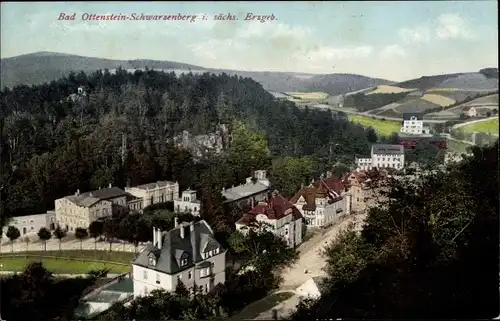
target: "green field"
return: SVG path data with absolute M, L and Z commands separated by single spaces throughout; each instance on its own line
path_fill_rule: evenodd
M 85 274 L 91 270 L 110 269 L 109 273 L 124 273 L 130 271 L 131 267 L 130 263 L 134 256 L 134 253 L 120 252 L 92 251 L 49 251 L 45 252 L 36 252 L 9 254 L 4 253 L 0 257 L 0 271 L 13 271 L 17 272 L 23 270 L 27 264 L 33 261 L 41 261 L 48 270 L 56 274 Z M 95 262 L 99 260 L 104 262 Z
M 349 119 L 353 122 L 361 125 L 365 127 L 373 127 L 378 134 L 386 136 L 390 136 L 394 132 L 399 132 L 401 127 L 401 123 L 396 121 L 383 120 L 379 119 L 373 119 L 369 117 L 365 116 L 355 115 L 348 115 Z
M 475 123 L 461 127 L 459 129 L 465 132 L 480 132 L 485 133 L 498 134 L 499 132 L 499 127 L 498 129 L 499 123 L 498 118 L 494 119 Z

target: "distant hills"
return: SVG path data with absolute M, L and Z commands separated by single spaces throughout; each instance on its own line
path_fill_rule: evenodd
M 3 89 L 4 86 L 11 87 L 20 84 L 32 85 L 54 80 L 66 75 L 73 71 L 91 72 L 100 69 L 114 70 L 120 67 L 128 70 L 149 68 L 154 69 L 160 69 L 168 72 L 173 71 L 177 73 L 188 72 L 198 73 L 209 72 L 217 74 L 224 72 L 228 74 L 251 78 L 260 83 L 266 90 L 278 92 L 324 92 L 330 95 L 337 95 L 360 90 L 370 87 L 393 84 L 392 81 L 351 74 L 334 74 L 318 75 L 302 73 L 272 72 L 254 72 L 208 68 L 178 62 L 150 60 L 117 60 L 97 58 L 50 52 L 39 52 L 1 59 L 1 75 L 0 82 Z

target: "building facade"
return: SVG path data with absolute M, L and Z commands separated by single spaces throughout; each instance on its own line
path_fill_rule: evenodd
M 400 145 L 376 144 L 371 147 L 371 158 L 356 158 L 355 161 L 357 166 L 357 170 L 369 170 L 373 168 L 392 168 L 398 170 L 402 170 L 404 167 L 404 146 Z
M 261 201 L 248 212 L 243 215 L 236 223 L 236 229 L 244 233 L 251 229 L 258 228 L 263 228 L 272 232 L 276 235 L 282 237 L 286 242 L 289 247 L 295 247 L 302 243 L 302 230 L 303 218 L 299 210 L 290 202 L 280 195 L 270 195 L 265 201 Z
M 424 127 L 423 114 L 419 113 L 403 113 L 403 119 L 402 126 L 400 130 L 402 133 L 409 134 L 417 135 L 428 134 L 430 133 L 430 129 L 428 127 Z
M 362 212 L 373 206 L 375 206 L 380 199 L 379 195 L 380 189 L 371 186 L 370 182 L 383 180 L 387 175 L 386 171 L 375 168 L 367 171 L 355 171 L 347 173 L 343 176 L 342 181 L 347 190 L 346 194 L 350 196 L 350 207 L 353 212 Z
M 196 222 L 179 224 L 176 217 L 174 229 L 164 233 L 158 229 L 154 228 L 153 233 L 153 244 L 149 244 L 139 255 L 133 264 L 134 297 L 144 296 L 156 289 L 162 289 L 168 291 L 174 291 L 177 285 L 182 281 L 189 290 L 196 286 L 201 287 L 206 294 L 219 283 L 225 283 L 226 251 L 216 239 L 210 226 L 203 220 Z
M 51 231 L 56 228 L 56 215 L 55 211 L 47 211 L 46 213 L 40 214 L 13 217 L 9 220 L 7 225 L 3 229 L 3 234 L 4 238 L 9 226 L 14 226 L 20 231 L 21 237 L 26 235 L 35 234 L 43 227 L 44 227 Z
M 178 182 L 162 181 L 157 181 L 159 182 L 145 184 L 132 187 L 126 187 L 125 190 L 128 193 L 138 198 L 142 199 L 142 209 L 150 205 L 171 201 L 175 200 L 179 194 L 179 186 Z
M 289 201 L 297 207 L 305 219 L 308 227 L 321 227 L 332 223 L 337 220 L 340 216 L 350 214 L 350 195 L 345 193 L 345 188 L 341 181 L 333 177 L 330 177 L 313 183 L 307 187 L 302 187 Z
M 267 172 L 264 170 L 258 170 L 254 172 L 253 177 L 247 177 L 245 183 L 231 188 L 222 190 L 222 195 L 226 198 L 225 203 L 235 203 L 241 206 L 255 204 L 266 199 L 270 190 L 270 183 L 267 177 Z
M 78 189 L 74 195 L 64 197 L 60 199 L 55 200 L 55 209 L 57 224 L 71 232 L 79 227 L 86 228 L 94 221 L 100 219 L 110 216 L 114 214 L 125 213 L 128 211 L 127 200 L 127 193 L 121 189 L 110 185 L 110 187 L 89 192 L 84 193 L 80 193 Z
M 181 198 L 174 199 L 174 208 L 175 212 L 179 213 L 181 212 L 185 213 L 189 212 L 193 215 L 198 216 L 200 215 L 200 208 L 201 204 L 196 195 L 196 191 L 191 190 L 187 190 L 182 192 Z

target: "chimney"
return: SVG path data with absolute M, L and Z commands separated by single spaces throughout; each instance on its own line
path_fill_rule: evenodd
M 156 246 L 157 240 L 157 228 L 155 227 L 153 227 L 153 246 Z
M 183 240 L 185 236 L 185 226 L 182 224 L 181 223 L 180 230 L 180 235 Z
M 174 227 L 177 228 L 179 224 L 178 219 L 178 218 L 176 215 L 174 218 Z
M 159 227 L 157 230 L 157 238 L 158 246 L 157 246 L 160 250 L 162 247 L 162 232 Z
M 112 188 L 112 183 L 109 183 L 108 187 L 111 188 Z

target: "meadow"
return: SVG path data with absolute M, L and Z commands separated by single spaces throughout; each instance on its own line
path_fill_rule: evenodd
M 290 96 L 294 98 L 305 100 L 324 100 L 328 98 L 330 96 L 326 93 L 322 92 L 286 92 L 285 94 Z
M 383 94 L 396 93 L 400 93 L 414 91 L 414 89 L 410 89 L 402 88 L 394 86 L 386 85 L 380 85 L 374 90 L 370 92 L 366 93 L 366 95 L 377 94 Z
M 370 127 L 374 128 L 378 135 L 389 136 L 394 132 L 399 132 L 401 127 L 401 123 L 397 121 L 393 121 L 378 119 L 373 119 L 369 117 L 357 115 L 349 115 L 349 119 L 353 122 L 361 125 L 365 127 Z
M 468 125 L 467 125 L 460 127 L 460 131 L 461 130 L 465 132 L 480 132 L 485 133 L 498 134 L 499 132 L 499 122 L 498 118 L 494 118 L 496 119 L 492 119 L 485 121 L 479 122 Z
M 422 99 L 440 106 L 444 107 L 452 105 L 456 103 L 456 101 L 452 99 L 441 95 L 433 94 L 426 94 L 420 99 Z

